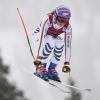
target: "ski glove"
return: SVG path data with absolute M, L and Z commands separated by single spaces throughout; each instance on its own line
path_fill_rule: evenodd
M 34 65 L 37 67 L 40 67 L 42 65 L 41 58 L 42 57 L 36 57 L 38 58 L 34 61 Z
M 69 62 L 64 62 L 64 65 L 62 69 L 62 72 L 66 73 L 70 72 L 70 66 Z

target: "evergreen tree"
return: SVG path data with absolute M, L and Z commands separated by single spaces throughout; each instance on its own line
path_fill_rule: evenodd
M 8 81 L 6 77 L 9 73 L 9 66 L 4 65 L 2 60 L 0 56 L 0 100 L 28 100 L 28 99 L 24 97 L 24 95 L 23 91 L 17 89 L 16 86 L 13 85 Z
M 82 94 L 78 91 L 75 89 L 69 88 L 69 89 L 71 92 L 70 97 L 65 99 L 66 100 L 82 100 Z M 74 86 L 75 86 L 75 84 L 74 80 L 70 78 L 69 81 L 69 85 Z

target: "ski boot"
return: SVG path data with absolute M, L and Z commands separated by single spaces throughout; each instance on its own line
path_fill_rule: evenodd
M 49 81 L 48 78 L 47 72 L 45 64 L 41 64 L 43 65 L 37 67 L 36 65 L 36 72 L 34 74 L 42 79 L 46 81 Z
M 59 79 L 58 74 L 55 68 L 57 65 L 51 62 L 49 67 L 48 70 L 48 79 L 55 80 L 53 81 L 61 82 L 60 77 Z

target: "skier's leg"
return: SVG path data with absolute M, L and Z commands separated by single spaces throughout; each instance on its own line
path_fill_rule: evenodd
M 47 63 L 49 59 L 49 57 L 51 53 L 55 46 L 55 42 L 56 42 L 55 38 L 51 37 L 53 36 L 47 35 L 46 35 L 44 39 L 44 41 L 41 46 L 39 54 L 39 56 L 43 57 L 42 58 L 42 63 Z
M 62 37 L 58 36 L 56 39 L 55 46 L 53 52 L 52 59 L 51 57 L 51 62 L 52 62 L 58 65 L 59 62 L 64 48 L 64 41 Z
M 37 68 L 37 74 L 41 76 L 41 77 L 47 75 L 43 72 L 46 72 L 46 66 L 49 59 L 49 55 L 50 55 L 55 45 L 55 41 L 56 41 L 52 36 L 48 35 L 47 34 L 44 38 L 44 40 L 43 40 L 40 48 L 39 55 L 40 56 L 42 57 L 42 66 L 39 68 Z
M 49 76 L 49 78 L 57 81 L 61 81 L 60 80 L 58 76 L 58 73 L 56 72 L 56 68 L 60 60 L 60 58 L 62 54 L 64 46 L 64 42 L 63 37 L 62 39 L 59 35 L 56 39 L 55 47 L 54 48 L 52 57 L 50 63 L 48 70 Z

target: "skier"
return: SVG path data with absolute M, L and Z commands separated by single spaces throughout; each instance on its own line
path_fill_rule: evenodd
M 37 28 L 34 33 L 35 39 L 36 37 L 37 41 L 40 35 L 40 44 L 38 50 L 38 54 L 37 58 L 34 62 L 35 66 L 36 66 L 36 70 L 35 74 L 40 77 L 44 79 L 50 79 L 56 81 L 61 82 L 61 81 L 56 70 L 56 68 L 60 60 L 64 47 L 65 47 L 65 60 L 64 65 L 62 69 L 62 72 L 66 72 L 64 73 L 70 72 L 70 64 L 71 48 L 71 42 L 72 34 L 72 30 L 71 26 L 69 22 L 71 15 L 70 9 L 63 5 L 56 7 L 56 9 L 47 15 L 42 22 L 40 26 L 40 27 Z M 46 67 L 49 59 L 50 59 L 50 64 L 48 68 L 48 71 Z M 63 34 L 64 34 L 64 38 L 60 35 Z

